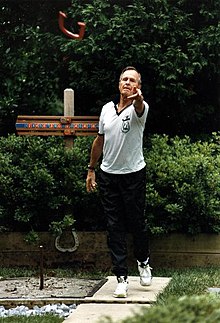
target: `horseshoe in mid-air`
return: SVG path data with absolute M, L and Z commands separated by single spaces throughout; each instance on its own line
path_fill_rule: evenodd
M 61 30 L 64 34 L 70 38 L 80 40 L 82 40 L 84 36 L 86 24 L 82 22 L 78 22 L 78 24 L 80 27 L 79 34 L 75 34 L 67 30 L 64 26 L 64 19 L 67 18 L 66 14 L 61 11 L 59 11 L 59 26 Z

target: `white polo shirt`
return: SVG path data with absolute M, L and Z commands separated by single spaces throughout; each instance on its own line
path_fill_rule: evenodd
M 138 117 L 133 104 L 127 107 L 119 113 L 117 113 L 117 109 L 112 101 L 103 106 L 100 116 L 99 123 L 99 134 L 104 135 L 103 158 L 100 168 L 104 171 L 113 174 L 124 174 L 141 170 L 145 165 L 143 154 L 143 134 L 146 120 L 149 108 L 148 104 L 144 101 L 145 108 L 142 116 Z

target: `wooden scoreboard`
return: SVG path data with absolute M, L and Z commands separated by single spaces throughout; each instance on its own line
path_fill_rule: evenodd
M 95 135 L 98 131 L 98 116 L 31 116 L 21 115 L 17 117 L 16 126 L 17 135 L 47 136 L 86 136 Z
M 77 136 L 94 136 L 98 133 L 98 128 L 99 116 L 74 116 L 74 91 L 71 89 L 66 89 L 64 92 L 64 116 L 37 116 L 21 115 L 17 117 L 16 124 L 16 131 L 18 135 L 41 136 L 64 136 L 66 147 L 72 148 L 73 144 L 73 138 Z

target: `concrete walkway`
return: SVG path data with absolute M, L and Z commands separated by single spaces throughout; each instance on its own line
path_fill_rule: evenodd
M 81 304 L 77 306 L 77 309 L 62 323 L 84 323 L 89 322 L 94 323 L 98 323 L 100 319 L 107 316 L 111 318 L 115 323 L 129 316 L 133 315 L 143 307 L 148 308 L 155 302 L 158 294 L 168 285 L 170 278 L 156 277 L 153 278 L 152 285 L 148 287 L 142 287 L 139 282 L 139 277 L 133 276 L 129 276 L 129 283 L 128 298 L 114 298 L 112 295 L 115 289 L 116 285 L 116 278 L 113 276 L 109 276 L 106 283 L 91 297 L 85 297 Z

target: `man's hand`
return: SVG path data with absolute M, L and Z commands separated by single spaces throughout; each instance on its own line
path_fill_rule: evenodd
M 132 95 L 128 96 L 128 99 L 133 99 L 133 104 L 135 108 L 137 114 L 140 115 L 142 114 L 144 109 L 144 105 L 143 100 L 144 100 L 141 90 L 138 88 L 134 88 L 134 91 L 137 91 Z
M 135 99 L 135 101 L 143 102 L 143 98 L 141 90 L 138 88 L 134 88 L 134 91 L 136 91 L 135 93 L 127 97 L 127 99 Z
M 95 180 L 96 174 L 95 176 L 95 172 L 94 170 L 90 171 L 92 170 L 88 170 L 88 172 L 86 182 L 86 186 L 87 192 L 91 192 L 95 191 L 95 190 L 97 186 L 97 184 Z

